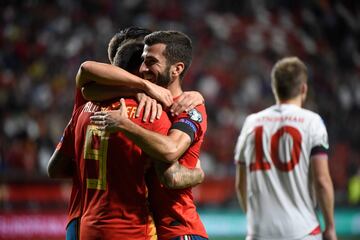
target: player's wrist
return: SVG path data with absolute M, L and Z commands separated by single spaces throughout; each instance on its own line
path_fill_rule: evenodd
M 143 79 L 142 79 L 140 83 L 140 84 L 139 88 L 146 93 L 150 90 L 150 88 L 151 82 L 149 80 Z

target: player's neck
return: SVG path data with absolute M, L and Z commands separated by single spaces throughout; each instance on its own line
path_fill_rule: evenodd
M 171 93 L 173 97 L 177 97 L 181 95 L 183 93 L 182 89 L 180 85 L 180 81 L 178 79 L 177 81 L 173 81 L 167 88 Z
M 302 100 L 301 96 L 296 97 L 291 99 L 283 100 L 277 100 L 277 104 L 288 104 L 295 105 L 299 107 L 302 107 Z

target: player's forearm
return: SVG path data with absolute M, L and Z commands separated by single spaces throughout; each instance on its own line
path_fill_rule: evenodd
M 168 163 L 173 163 L 177 161 L 180 156 L 180 150 L 177 144 L 168 136 L 162 135 L 143 128 L 134 123 L 130 120 L 126 120 L 122 126 L 118 129 L 121 131 L 137 145 L 146 153 L 154 159 L 162 161 Z
M 85 85 L 82 89 L 82 94 L 84 98 L 85 99 L 89 101 L 102 101 L 123 97 L 131 97 L 135 96 L 138 91 L 126 87 L 112 86 L 101 85 L 94 82 L 86 84 Z
M 174 189 L 183 189 L 195 186 L 203 182 L 205 176 L 203 170 L 200 168 L 189 169 L 182 165 L 178 162 L 176 162 L 170 166 L 166 167 L 161 163 L 156 163 L 156 168 L 158 176 L 160 180 L 167 188 Z
M 331 179 L 329 175 L 328 177 L 323 177 L 322 179 L 318 179 L 315 184 L 317 196 L 319 203 L 324 219 L 326 228 L 334 228 L 335 225 L 334 220 L 334 192 Z
M 246 192 L 247 191 L 244 191 L 239 185 L 236 190 L 237 194 L 238 201 L 240 206 L 244 213 L 248 212 L 247 211 Z
M 114 86 L 125 86 L 139 89 L 143 90 L 147 89 L 147 81 L 140 78 L 116 66 L 109 64 L 102 63 L 91 61 L 87 61 L 82 63 L 78 71 L 76 78 L 76 84 L 78 87 L 82 87 L 86 84 L 91 82 L 95 82 L 99 84 Z
M 238 165 L 237 167 L 236 178 L 235 186 L 238 200 L 240 206 L 244 213 L 248 212 L 247 211 L 247 199 L 246 184 L 247 186 L 246 179 L 246 171 L 245 166 Z

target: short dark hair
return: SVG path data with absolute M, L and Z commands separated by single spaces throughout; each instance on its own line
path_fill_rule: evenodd
M 153 31 L 147 30 L 149 29 L 138 27 L 132 26 L 121 30 L 113 36 L 109 42 L 108 47 L 108 57 L 110 62 L 112 63 L 114 62 L 114 58 L 116 54 L 119 47 L 125 42 L 129 40 L 133 40 L 134 39 L 143 41 L 144 37 L 152 32 Z
M 136 40 L 127 40 L 126 42 L 119 47 L 114 58 L 113 59 L 113 65 L 120 67 L 126 70 L 126 71 L 134 73 L 134 72 L 138 71 L 140 66 L 142 62 L 142 54 L 144 45 L 142 41 Z
M 161 43 L 166 45 L 166 47 L 163 54 L 167 60 L 167 63 L 172 65 L 178 62 L 184 62 L 184 71 L 180 75 L 181 80 L 189 67 L 191 63 L 192 59 L 192 43 L 190 38 L 185 34 L 181 32 L 177 31 L 158 31 L 150 34 L 145 37 L 144 41 L 146 45 L 150 46 L 156 44 Z
M 301 91 L 301 87 L 302 83 L 307 83 L 308 73 L 307 68 L 303 62 L 299 58 L 295 57 L 285 57 L 277 62 L 274 66 L 271 73 L 272 88 L 275 95 L 279 100 L 288 100 L 295 97 L 299 95 Z

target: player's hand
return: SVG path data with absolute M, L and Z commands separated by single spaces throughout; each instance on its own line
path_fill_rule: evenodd
M 336 231 L 335 233 L 335 228 L 326 228 L 322 235 L 323 235 L 323 240 L 337 240 Z
M 104 111 L 95 112 L 93 116 L 90 117 L 91 123 L 92 124 L 96 125 L 101 130 L 113 132 L 114 131 L 120 131 L 125 128 L 126 121 L 128 121 L 127 109 L 126 106 L 125 101 L 124 99 L 120 99 L 120 110 Z
M 170 91 L 167 89 L 157 85 L 149 81 L 145 80 L 146 86 L 145 92 L 151 97 L 155 99 L 159 102 L 163 104 L 164 107 L 170 107 L 173 103 L 173 97 Z
M 142 119 L 145 123 L 148 119 L 151 123 L 152 122 L 156 119 L 160 119 L 160 117 L 162 113 L 162 105 L 160 104 L 154 99 L 150 97 L 143 93 L 137 93 L 136 96 L 137 100 L 139 103 L 137 110 L 135 114 L 135 117 L 139 117 L 141 113 L 142 110 L 144 109 L 143 119 Z M 150 114 L 150 118 L 149 120 L 149 116 Z
M 195 91 L 190 91 L 186 92 L 183 92 L 180 96 L 172 105 L 170 109 L 171 114 L 172 116 L 177 115 L 185 111 L 187 112 L 197 106 L 204 103 L 204 99 L 202 95 L 199 92 Z

